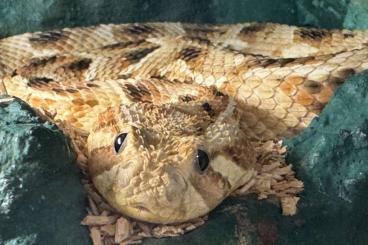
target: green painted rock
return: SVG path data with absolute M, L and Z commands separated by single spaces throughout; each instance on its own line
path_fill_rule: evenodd
M 7 97 L 0 97 L 0 244 L 90 244 L 87 230 L 79 224 L 85 213 L 85 194 L 80 181 L 80 176 L 74 164 L 75 157 L 70 148 L 66 139 L 54 124 L 42 121 L 29 106 L 20 100 Z
M 368 212 L 368 104 L 368 71 L 352 77 L 336 93 L 333 99 L 326 107 L 320 117 L 314 120 L 308 129 L 298 136 L 286 142 L 289 147 L 288 160 L 295 165 L 298 175 L 305 183 L 305 191 L 302 196 L 301 211 L 296 219 L 300 218 L 302 222 L 298 228 L 294 228 L 289 236 L 283 238 L 290 244 L 342 244 L 368 244 L 368 227 L 365 222 Z
M 315 27 L 334 28 L 363 29 L 368 28 L 368 0 L 351 0 L 349 1 L 343 0 L 295 0 L 295 10 L 297 22 L 293 24 L 313 26 Z

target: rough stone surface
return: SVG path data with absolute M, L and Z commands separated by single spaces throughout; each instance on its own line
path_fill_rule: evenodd
M 364 0 L 352 0 L 347 7 L 347 13 L 345 17 L 343 25 L 345 28 L 356 29 L 367 29 L 368 27 L 368 1 Z
M 338 0 L 340 1 L 332 0 L 296 0 L 297 23 L 301 25 L 311 26 L 315 27 L 336 28 L 342 28 L 345 16 L 347 11 L 347 7 L 349 0 Z
M 302 197 L 301 211 L 295 219 L 300 218 L 304 223 L 297 229 L 298 233 L 282 238 L 290 244 L 303 242 L 305 244 L 368 244 L 368 228 L 365 224 L 368 211 L 367 203 L 368 197 L 368 112 L 367 108 L 368 102 L 368 70 L 348 80 L 337 92 L 332 100 L 324 110 L 320 117 L 313 121 L 309 128 L 293 139 L 285 142 L 289 146 L 288 161 L 293 163 L 296 167 L 298 175 L 305 183 L 305 191 Z
M 290 24 L 295 22 L 296 18 L 294 8 L 294 4 L 292 0 L 284 0 L 277 4 L 271 4 L 273 0 L 260 0 L 256 1 L 250 0 L 223 1 L 219 0 L 184 0 L 178 1 L 164 0 L 158 1 L 136 0 L 95 0 L 91 1 L 73 0 L 35 0 L 31 1 L 13 0 L 2 0 L 0 3 L 0 36 L 7 36 L 25 32 L 50 29 L 54 28 L 67 27 L 105 23 L 118 23 L 152 21 L 177 21 L 188 22 L 229 23 L 249 21 L 271 21 Z
M 297 24 L 302 25 L 318 27 L 331 28 L 363 29 L 368 28 L 368 0 L 338 0 L 340 1 L 332 0 L 296 0 L 296 11 L 295 9 L 296 14 Z
M 68 145 L 67 141 L 60 131 L 53 125 L 40 119 L 28 105 L 18 99 L 9 101 L 9 97 L 0 97 L 0 236 L 0 244 L 89 244 L 88 233 L 85 228 L 79 225 L 80 221 L 85 216 L 85 194 L 80 182 L 80 176 L 74 164 L 75 157 Z

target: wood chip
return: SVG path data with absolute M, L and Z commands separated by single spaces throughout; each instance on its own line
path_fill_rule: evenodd
M 109 236 L 115 236 L 115 231 L 116 229 L 115 224 L 110 224 L 106 225 L 100 227 L 101 232 L 105 233 Z
M 152 225 L 147 224 L 140 222 L 137 223 L 137 224 L 140 229 L 141 229 L 142 233 L 146 236 L 151 236 Z
M 300 198 L 298 197 L 283 197 L 285 198 L 281 198 L 281 203 L 283 215 L 288 216 L 295 215 L 297 210 L 297 204 Z
M 100 230 L 96 227 L 92 227 L 90 230 L 90 236 L 92 240 L 93 244 L 94 245 L 103 245 L 102 241 L 101 236 Z
M 122 217 L 120 217 L 116 222 L 115 239 L 115 243 L 119 243 L 123 241 L 129 237 L 132 233 L 132 230 L 133 228 L 130 222 L 126 219 Z
M 115 244 L 114 239 L 113 237 L 105 237 L 104 240 L 104 245 L 114 245 Z
M 84 225 L 92 226 L 99 225 L 104 225 L 111 224 L 115 222 L 117 218 L 116 216 L 100 216 L 88 215 L 82 220 L 81 224 Z

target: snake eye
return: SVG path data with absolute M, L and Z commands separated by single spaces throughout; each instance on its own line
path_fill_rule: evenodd
M 114 147 L 116 153 L 118 153 L 123 149 L 124 143 L 126 139 L 127 135 L 127 133 L 122 133 L 115 138 Z
M 197 167 L 200 171 L 201 172 L 203 172 L 208 168 L 209 164 L 210 161 L 208 156 L 206 152 L 198 149 L 197 152 L 197 154 L 195 158 L 195 163 Z

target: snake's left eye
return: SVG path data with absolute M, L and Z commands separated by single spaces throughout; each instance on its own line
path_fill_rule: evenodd
M 125 143 L 128 134 L 126 133 L 122 133 L 115 138 L 114 147 L 116 153 L 122 152 L 121 151 L 124 147 L 125 146 L 124 141 Z

